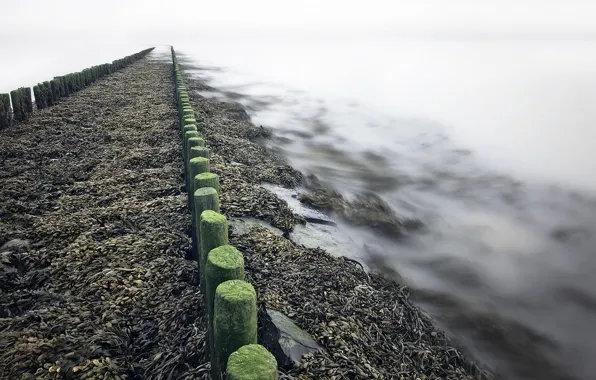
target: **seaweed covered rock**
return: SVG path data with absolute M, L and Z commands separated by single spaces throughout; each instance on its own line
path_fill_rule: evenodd
M 300 194 L 298 198 L 304 204 L 319 210 L 327 212 L 333 212 L 352 225 L 369 227 L 388 237 L 395 238 L 401 237 L 410 231 L 416 230 L 424 226 L 420 220 L 398 217 L 387 203 L 378 195 L 372 192 L 368 192 L 357 194 L 353 200 L 348 200 L 340 193 L 329 186 L 324 184 L 315 176 L 312 175 L 308 177 L 308 185 L 311 191 L 307 193 Z
M 323 350 L 321 346 L 315 342 L 311 335 L 300 328 L 289 318 L 282 313 L 272 309 L 268 309 L 263 305 L 259 311 L 259 340 L 275 357 L 279 366 L 286 369 L 291 369 L 294 365 L 300 361 L 305 354 L 317 352 Z

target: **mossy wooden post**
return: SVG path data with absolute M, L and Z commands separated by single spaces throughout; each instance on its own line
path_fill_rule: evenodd
M 215 248 L 228 244 L 228 228 L 227 221 L 224 215 L 223 215 L 211 210 L 205 210 L 200 215 L 198 232 L 197 236 L 198 240 L 198 250 L 197 254 L 201 280 L 200 285 L 203 294 L 205 294 L 205 276 L 204 278 L 205 264 L 208 253 Z
M 188 99 L 189 98 L 182 98 L 178 96 L 177 101 L 177 108 L 179 113 L 179 117 L 182 118 L 184 118 L 183 111 L 185 108 L 192 108 Z
M 192 148 L 197 146 L 201 146 L 201 142 L 202 143 L 204 144 L 204 140 L 202 138 L 198 137 L 198 132 L 194 131 L 190 131 L 192 132 L 188 132 L 189 136 L 187 136 L 186 145 L 186 150 L 184 156 L 188 162 L 191 159 L 200 156 L 191 156 L 189 152 Z
M 185 94 L 179 95 L 178 100 L 178 102 L 180 105 L 185 104 L 190 104 L 190 100 L 188 96 L 184 93 Z
M 184 159 L 187 159 L 188 144 L 188 140 L 194 137 L 198 138 L 199 136 L 196 126 L 197 125 L 191 124 L 184 126 L 182 136 L 182 155 Z
M 218 193 L 215 189 L 206 187 L 202 188 L 198 188 L 194 193 L 194 212 L 191 219 L 192 225 L 192 241 L 191 258 L 199 263 L 199 257 L 198 253 L 199 249 L 199 236 L 200 216 L 203 211 L 210 210 L 219 213 L 220 207 Z
M 10 94 L 0 94 L 0 128 L 8 127 L 11 123 L 12 112 L 10 102 Z
M 193 112 L 192 108 L 184 108 L 182 114 L 183 112 L 183 118 L 190 117 L 190 118 L 194 118 L 194 110 Z
M 54 104 L 58 101 L 59 97 L 59 91 L 58 84 L 56 80 L 51 80 L 50 82 L 51 94 L 52 100 Z
M 194 190 L 193 185 L 194 181 L 191 180 L 197 175 L 206 172 L 210 171 L 209 160 L 203 157 L 196 157 L 188 160 L 187 174 L 187 181 L 188 189 L 187 187 L 188 199 L 188 206 L 192 213 L 193 205 L 193 196 Z
M 23 121 L 24 119 L 24 113 L 23 104 L 21 98 L 22 93 L 21 91 L 17 89 L 10 92 L 11 102 L 12 100 L 13 119 L 16 121 Z
M 199 189 L 203 187 L 207 187 L 214 188 L 219 195 L 220 191 L 220 186 L 219 177 L 216 173 L 207 172 L 206 173 L 202 173 L 194 177 L 194 188 Z
M 179 123 L 182 124 L 182 121 L 187 118 L 194 118 L 194 114 L 192 115 L 184 115 L 183 113 L 185 109 L 191 109 L 190 103 L 189 103 L 185 101 L 181 103 L 179 103 L 178 112 L 179 110 Z
M 52 106 L 54 105 L 54 101 L 52 97 L 52 93 L 51 86 L 49 81 L 45 81 L 43 84 L 44 88 L 45 91 L 44 91 L 47 102 L 47 107 Z
M 33 94 L 35 99 L 35 103 L 38 110 L 44 108 L 43 102 L 43 98 L 39 85 L 35 85 L 33 88 Z
M 256 344 L 251 344 L 243 346 L 231 354 L 227 363 L 226 380 L 278 380 L 277 362 L 274 356 L 263 346 Z
M 69 96 L 71 93 L 71 77 L 69 73 L 68 75 L 64 76 L 63 79 L 64 84 L 65 96 Z
M 189 125 L 195 125 L 196 128 L 196 119 L 187 117 L 183 119 L 181 126 L 181 133 L 184 129 L 184 126 Z
M 33 111 L 33 101 L 32 97 L 31 88 L 30 87 L 26 87 L 22 89 L 23 93 L 23 98 L 24 106 L 26 114 L 31 114 Z
M 198 137 L 198 132 L 192 131 L 186 133 L 190 135 L 186 139 L 186 144 L 185 151 L 183 155 L 184 159 L 185 173 L 188 173 L 185 177 L 185 185 L 188 192 L 191 188 L 190 180 L 191 178 L 188 169 L 188 163 L 191 159 L 200 156 L 190 156 L 189 153 L 191 148 L 199 145 L 204 140 Z M 184 142 L 183 147 L 184 149 Z
M 58 89 L 58 98 L 60 98 L 64 97 L 64 90 L 62 80 L 62 78 L 58 76 L 54 77 L 55 82 L 56 81 Z
M 207 255 L 204 272 L 205 286 L 205 303 L 207 311 L 208 322 L 207 331 L 208 329 L 207 337 L 209 352 L 213 352 L 213 306 L 215 291 L 218 285 L 229 280 L 244 280 L 244 259 L 242 253 L 234 247 L 230 245 L 224 245 L 211 250 Z
M 188 154 L 189 159 L 200 157 L 209 158 L 209 149 L 203 146 L 198 145 L 198 146 L 189 147 Z M 200 145 L 200 143 L 202 139 L 199 138 L 198 142 Z
M 216 288 L 222 283 L 231 280 L 244 280 L 244 259 L 242 253 L 232 246 L 228 245 L 224 245 L 211 250 L 208 254 L 204 264 L 205 302 L 207 313 L 207 319 L 208 323 L 207 328 L 207 351 L 209 355 L 214 352 L 213 323 L 213 313 L 214 299 Z
M 240 280 L 231 280 L 220 284 L 215 291 L 213 315 L 214 348 L 211 358 L 212 379 L 222 380 L 230 354 L 238 350 L 243 346 L 257 343 L 257 316 L 256 293 L 251 284 Z

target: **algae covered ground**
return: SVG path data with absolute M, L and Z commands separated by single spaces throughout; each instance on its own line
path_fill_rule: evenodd
M 0 377 L 8 379 L 209 379 L 209 362 L 205 352 L 205 317 L 196 262 L 187 259 L 190 247 L 190 216 L 187 206 L 169 56 L 142 60 L 45 110 L 35 113 L 28 122 L 0 131 L 0 279 Z M 325 351 L 307 355 L 295 368 L 279 370 L 280 379 L 473 379 L 490 377 L 468 361 L 409 299 L 408 289 L 374 274 L 368 274 L 350 260 L 334 257 L 320 249 L 307 249 L 287 239 L 295 225 L 307 222 L 272 192 L 259 185 L 266 182 L 290 188 L 304 183 L 304 175 L 258 143 L 270 133 L 252 124 L 241 106 L 202 97 L 195 91 L 205 89 L 205 84 L 187 77 L 199 130 L 211 153 L 211 169 L 221 180 L 221 209 L 227 218 L 255 217 L 283 231 L 280 236 L 261 226 L 242 232 L 230 228 L 230 242 L 244 254 L 246 278 L 256 288 L 259 308 L 280 310 L 313 337 Z M 411 224 L 395 221 L 384 214 L 378 217 L 386 228 L 407 228 Z
M 13 242 L 0 251 L 0 379 L 78 378 L 95 379 L 207 378 L 208 366 L 204 356 L 205 325 L 200 293 L 197 286 L 197 265 L 185 258 L 190 245 L 187 233 L 190 223 L 182 190 L 182 167 L 172 91 L 171 66 L 164 62 L 145 58 L 120 72 L 109 76 L 51 108 L 35 113 L 28 122 L 0 131 L 0 246 Z

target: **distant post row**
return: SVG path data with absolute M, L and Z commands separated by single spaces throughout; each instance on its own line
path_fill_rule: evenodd
M 52 80 L 37 84 L 33 88 L 33 94 L 35 98 L 35 105 L 38 110 L 52 106 L 57 103 L 60 98 L 65 97 L 86 87 L 100 78 L 106 75 L 110 74 L 127 66 L 151 52 L 154 48 L 149 48 L 137 53 L 112 62 L 90 67 L 78 72 L 56 77 Z M 9 93 L 0 94 L 0 128 L 6 127 L 17 122 L 25 121 L 33 111 L 33 101 L 30 87 L 22 87 Z
M 185 168 L 186 187 L 188 194 L 188 206 L 191 212 L 192 222 L 192 259 L 197 261 L 200 273 L 200 287 L 204 296 L 207 318 L 207 344 L 211 365 L 212 378 L 218 380 L 278 380 L 277 363 L 275 357 L 262 346 L 257 344 L 257 316 L 256 293 L 252 285 L 244 281 L 244 258 L 242 253 L 228 243 L 228 227 L 226 217 L 220 213 L 219 195 L 220 191 L 219 176 L 210 172 L 209 151 L 201 137 L 182 74 L 179 67 L 173 46 L 172 49 L 174 86 L 179 115 L 182 152 Z

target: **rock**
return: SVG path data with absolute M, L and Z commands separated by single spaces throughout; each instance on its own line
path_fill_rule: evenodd
M 259 311 L 259 341 L 264 346 L 275 356 L 280 368 L 290 369 L 306 354 L 323 350 L 308 333 L 301 329 L 290 319 L 280 312 L 275 310 L 267 310 L 263 305 Z
M 288 189 L 271 184 L 264 183 L 260 185 L 275 194 L 279 198 L 286 201 L 292 212 L 302 217 L 307 221 L 314 224 L 319 224 L 333 226 L 337 226 L 337 223 L 324 213 L 304 206 L 298 199 L 301 194 L 297 191 L 292 189 Z
M 6 250 L 4 249 L 11 250 L 16 250 L 27 247 L 30 245 L 30 240 L 14 239 L 7 242 L 3 245 L 0 248 L 0 250 Z

